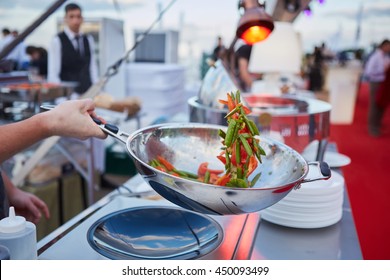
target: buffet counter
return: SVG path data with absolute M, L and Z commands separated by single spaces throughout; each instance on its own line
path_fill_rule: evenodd
M 223 241 L 219 247 L 199 259 L 269 259 L 273 260 L 282 259 L 315 259 L 319 260 L 332 259 L 347 259 L 351 260 L 362 259 L 362 255 L 347 195 L 344 195 L 342 219 L 335 224 L 324 228 L 302 229 L 287 227 L 274 224 L 261 219 L 261 213 L 256 213 L 233 216 L 209 216 L 220 224 L 223 230 Z M 119 210 L 154 206 L 171 207 L 177 207 L 155 193 L 143 180 L 140 175 L 136 175 L 123 185 L 106 196 L 38 242 L 38 258 L 43 260 L 54 259 L 66 260 L 71 259 L 107 259 L 89 246 L 87 238 L 88 231 L 96 221 L 109 214 Z
M 30 117 L 32 115 L 40 112 L 39 106 L 46 102 L 53 102 L 59 98 L 69 99 L 72 93 L 74 88 L 77 84 L 73 82 L 65 82 L 57 84 L 56 83 L 38 82 L 32 82 L 20 80 L 9 80 L 9 81 L 0 79 L 0 107 L 4 112 L 5 116 L 12 120 L 19 120 Z M 22 114 L 22 117 L 16 116 Z

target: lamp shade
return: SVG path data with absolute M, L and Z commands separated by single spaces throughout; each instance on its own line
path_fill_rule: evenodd
M 262 41 L 267 38 L 274 28 L 273 19 L 265 12 L 263 7 L 255 7 L 247 8 L 242 16 L 239 21 L 236 34 L 237 37 L 243 39 L 246 43 L 251 45 L 258 42 Z
M 294 29 L 291 23 L 285 22 L 275 22 L 275 27 L 272 33 L 264 42 L 257 43 L 253 45 L 249 64 L 249 71 L 255 73 L 299 73 L 301 68 L 302 50 L 299 34 Z

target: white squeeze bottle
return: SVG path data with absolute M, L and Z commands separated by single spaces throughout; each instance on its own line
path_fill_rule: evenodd
M 15 215 L 14 207 L 10 207 L 9 212 L 9 217 L 4 218 L 0 222 L 0 244 L 8 248 L 10 252 L 10 260 L 28 260 L 37 259 L 37 251 L 36 228 L 33 223 L 27 221 L 24 217 Z

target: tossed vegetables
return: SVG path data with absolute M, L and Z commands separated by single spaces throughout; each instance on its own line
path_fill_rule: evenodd
M 246 115 L 250 113 L 250 109 L 244 106 L 241 102 L 240 92 L 238 91 L 235 93 L 227 94 L 227 101 L 223 100 L 218 100 L 223 104 L 227 105 L 229 112 L 226 116 L 228 124 L 228 128 L 226 133 L 220 129 L 220 135 L 223 139 L 222 143 L 223 143 L 222 151 L 218 157 L 218 158 L 225 166 L 225 170 L 226 172 L 224 176 L 228 178 L 225 186 L 247 188 L 253 186 L 260 177 L 260 173 L 256 175 L 252 181 L 249 181 L 248 178 L 258 166 L 258 160 L 261 164 L 261 156 L 266 154 L 259 144 L 259 140 L 254 137 L 260 133 L 253 121 L 249 119 Z
M 266 154 L 259 144 L 259 139 L 255 138 L 260 133 L 253 121 L 246 116 L 251 112 L 249 108 L 245 107 L 241 102 L 240 91 L 234 93 L 227 94 L 227 100 L 219 100 L 220 103 L 224 104 L 228 107 L 229 113 L 224 117 L 227 119 L 228 127 L 226 132 L 219 130 L 219 135 L 222 139 L 221 153 L 216 157 L 225 165 L 225 170 L 220 170 L 210 169 L 207 162 L 201 163 L 196 175 L 185 171 L 176 169 L 170 162 L 163 157 L 159 156 L 150 162 L 150 165 L 161 171 L 171 174 L 171 175 L 215 185 L 242 188 L 248 188 L 254 186 L 260 177 L 261 173 L 257 174 L 250 182 L 248 178 L 258 166 L 258 162 L 262 163 L 261 156 Z

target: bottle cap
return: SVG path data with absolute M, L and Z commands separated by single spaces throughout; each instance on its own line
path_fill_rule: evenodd
M 21 231 L 25 229 L 26 225 L 26 220 L 24 217 L 15 215 L 15 211 L 14 207 L 11 206 L 9 210 L 9 217 L 3 218 L 0 222 L 0 232 L 5 233 L 13 233 Z

